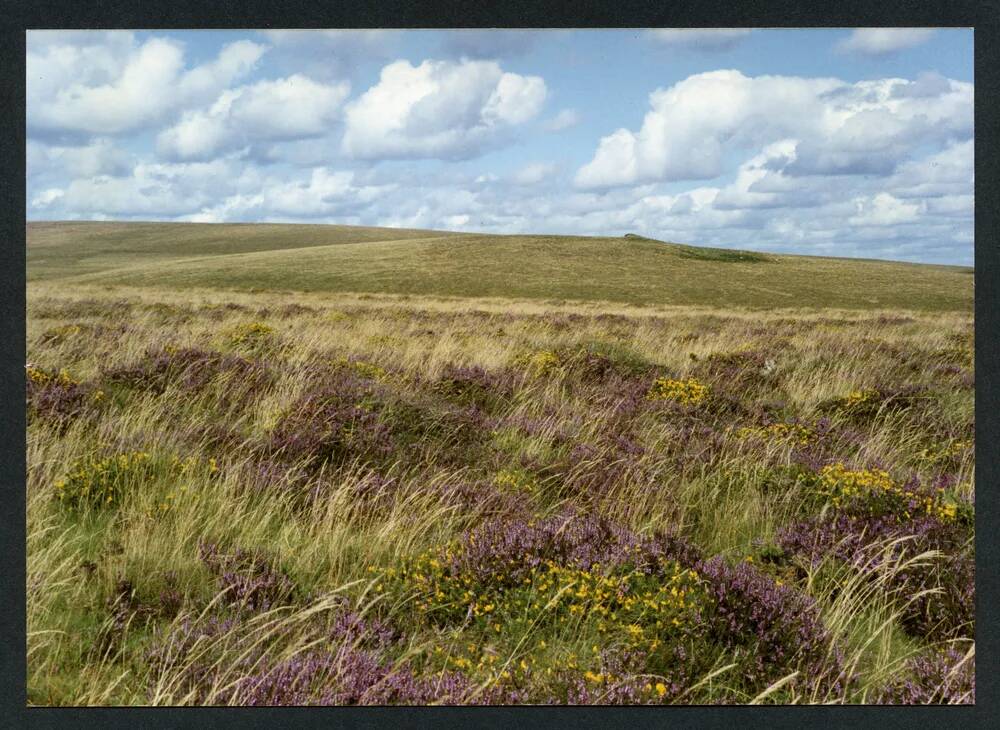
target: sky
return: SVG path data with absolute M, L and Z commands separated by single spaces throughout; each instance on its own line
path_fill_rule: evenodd
M 483 31 L 29 31 L 27 35 L 27 219 L 330 223 L 485 232 L 624 236 L 627 232 L 682 243 L 776 252 L 971 265 L 973 261 L 973 33 L 972 29 L 691 29 Z

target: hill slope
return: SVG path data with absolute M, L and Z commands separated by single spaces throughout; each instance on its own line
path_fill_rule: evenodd
M 395 229 L 266 224 L 28 223 L 28 281 L 54 281 L 113 285 L 355 292 L 613 301 L 641 304 L 683 304 L 758 307 L 819 307 L 933 310 L 972 310 L 973 297 L 972 269 L 865 260 L 748 254 L 678 245 L 636 237 L 616 238 L 516 235 L 504 236 Z

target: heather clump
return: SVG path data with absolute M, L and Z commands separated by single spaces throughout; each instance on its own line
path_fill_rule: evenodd
M 887 685 L 873 697 L 872 701 L 877 704 L 900 705 L 956 704 L 975 704 L 975 654 L 963 652 L 953 647 L 941 647 L 908 660 L 900 677 Z
M 930 639 L 974 636 L 975 561 L 973 547 L 965 531 L 959 525 L 942 523 L 930 516 L 906 521 L 894 515 L 855 514 L 837 510 L 831 514 L 801 520 L 779 530 L 777 536 L 779 545 L 791 555 L 799 555 L 815 566 L 833 558 L 863 573 L 872 574 L 881 569 L 891 568 L 893 572 L 890 584 L 903 606 L 900 622 L 903 629 L 913 636 Z M 929 552 L 936 556 L 921 560 L 915 559 Z
M 891 586 L 902 597 L 914 597 L 906 602 L 901 618 L 902 627 L 913 635 L 929 638 L 951 638 L 974 634 L 974 599 L 975 564 L 972 541 L 973 507 L 942 487 L 924 488 L 915 479 L 902 485 L 880 469 L 847 470 L 841 463 L 824 467 L 816 487 L 832 509 L 789 525 L 778 532 L 778 543 L 790 553 L 801 555 L 815 565 L 832 557 L 860 571 L 870 573 L 888 564 L 904 564 L 892 574 Z M 914 559 L 929 552 L 937 557 L 924 560 Z M 889 550 L 877 549 L 888 543 Z
M 169 684 L 199 704 L 257 706 L 306 706 L 455 704 L 501 702 L 504 698 L 496 692 L 484 693 L 460 673 L 423 671 L 401 656 L 403 651 L 397 631 L 389 624 L 339 604 L 318 614 L 294 630 L 277 631 L 262 637 L 260 614 L 209 615 L 176 623 L 156 639 L 148 658 L 161 684 Z M 303 648 L 289 656 L 280 650 L 282 641 L 296 640 Z M 240 658 L 231 667 L 218 660 L 230 653 Z
M 647 378 L 655 370 L 655 366 L 638 352 L 616 343 L 592 342 L 577 347 L 564 349 L 562 357 L 570 371 L 578 374 L 582 380 L 592 382 L 604 382 L 611 378 L 640 379 Z
M 134 363 L 109 367 L 103 370 L 103 376 L 106 382 L 161 394 L 168 386 L 173 385 L 185 391 L 199 391 L 220 376 L 225 376 L 229 387 L 238 391 L 256 392 L 267 387 L 273 381 L 273 375 L 263 362 L 251 360 L 239 356 L 191 347 L 182 347 L 167 344 L 150 347 L 144 357 Z
M 667 432 L 668 438 L 664 445 L 665 454 L 669 456 L 675 468 L 680 472 L 693 471 L 698 472 L 718 463 L 724 455 L 727 441 L 726 434 L 709 425 L 696 422 L 694 423 L 684 423 L 671 427 Z
M 722 382 L 743 387 L 759 385 L 775 372 L 777 364 L 772 355 L 759 349 L 747 348 L 726 352 L 712 352 L 704 359 L 699 361 L 697 369 L 707 377 Z M 770 334 L 769 329 L 764 332 Z
M 623 379 L 612 376 L 586 395 L 594 408 L 605 414 L 609 426 L 614 423 L 627 423 L 640 416 L 651 406 L 661 407 L 665 404 L 673 404 L 668 401 L 653 401 L 647 397 L 650 391 L 650 383 L 644 379 Z
M 26 368 L 26 392 L 29 417 L 54 425 L 59 429 L 64 429 L 74 419 L 89 410 L 100 406 L 105 398 L 105 392 L 75 378 L 65 368 L 55 371 L 28 364 Z
M 143 594 L 131 579 L 121 576 L 116 580 L 113 590 L 105 599 L 104 604 L 111 620 L 102 627 L 99 640 L 101 649 L 105 651 L 112 647 L 121 645 L 122 638 L 133 625 L 150 625 L 158 620 L 171 619 L 179 613 L 183 605 L 184 599 L 177 582 L 177 575 L 173 572 L 169 572 L 162 576 L 160 590 L 153 595 Z
M 751 688 L 762 689 L 797 669 L 806 682 L 823 682 L 828 692 L 841 693 L 846 679 L 832 637 L 823 625 L 818 608 L 814 600 L 744 561 L 731 566 L 719 557 L 700 564 L 700 570 L 708 587 L 712 608 L 704 620 L 712 641 L 725 648 L 738 667 L 733 671 Z
M 380 416 L 381 403 L 377 392 L 368 381 L 349 371 L 337 371 L 330 380 L 303 393 L 285 412 L 267 437 L 265 451 L 276 459 L 314 469 L 329 464 L 337 466 L 354 459 L 370 460 L 391 454 L 394 442 L 391 429 Z
M 440 499 L 441 503 L 459 510 L 462 514 L 474 519 L 495 519 L 501 517 L 526 517 L 531 515 L 536 507 L 531 494 L 523 490 L 514 491 L 499 488 L 492 480 L 480 480 L 476 481 L 465 481 L 443 485 L 434 489 L 434 494 Z
M 295 584 L 285 573 L 273 566 L 272 561 L 263 551 L 238 548 L 231 552 L 224 552 L 217 543 L 204 542 L 199 545 L 199 559 L 217 579 L 219 589 L 226 603 L 239 609 L 254 612 L 263 612 L 291 601 L 295 592 Z
M 487 522 L 464 535 L 461 552 L 452 554 L 455 566 L 465 566 L 478 575 L 496 574 L 507 580 L 518 581 L 522 571 L 539 565 L 546 559 L 585 570 L 595 565 L 616 565 L 645 560 L 654 554 L 657 558 L 674 559 L 688 566 L 697 558 L 697 550 L 680 539 L 666 534 L 642 540 L 628 529 L 605 518 L 593 516 L 576 516 L 571 513 L 529 522 L 497 520 Z
M 488 371 L 480 366 L 459 366 L 449 363 L 444 368 L 433 386 L 435 391 L 460 403 L 469 404 L 486 407 L 497 401 L 502 401 L 510 397 L 513 387 L 511 380 L 506 374 Z
M 342 646 L 338 651 L 322 650 L 306 652 L 290 659 L 266 662 L 238 680 L 232 688 L 221 695 L 219 704 L 234 704 L 248 706 L 300 706 L 476 704 L 475 687 L 461 675 L 443 672 L 430 678 L 417 677 L 408 666 L 389 663 L 370 652 L 354 650 Z
M 940 348 L 934 351 L 931 356 L 934 360 L 941 363 L 969 368 L 973 367 L 974 361 L 974 350 L 971 343 L 960 342 L 944 347 Z
M 645 451 L 644 447 L 626 434 L 618 435 L 603 434 L 599 440 L 593 443 L 578 443 L 572 446 L 561 460 L 555 465 L 564 491 L 585 502 L 601 498 L 626 483 L 644 482 L 649 478 L 648 467 L 642 458 Z

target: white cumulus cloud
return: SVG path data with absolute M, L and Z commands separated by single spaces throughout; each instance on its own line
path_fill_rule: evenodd
M 857 213 L 848 220 L 852 225 L 871 226 L 888 226 L 912 221 L 916 219 L 920 212 L 920 204 L 901 201 L 890 193 L 883 192 L 868 198 L 861 198 L 854 201 Z
M 263 46 L 247 41 L 238 41 L 223 47 L 215 59 L 185 71 L 183 47 L 175 41 L 162 38 L 152 38 L 139 45 L 131 34 L 126 34 L 107 44 L 99 43 L 103 36 L 92 39 L 86 36 L 53 36 L 49 44 L 44 33 L 32 43 L 26 59 L 28 132 L 55 135 L 115 135 L 134 131 L 158 122 L 168 114 L 193 104 L 203 103 L 218 94 L 235 80 L 249 73 L 266 50 Z
M 458 63 L 427 60 L 417 66 L 401 60 L 382 68 L 379 82 L 347 107 L 343 151 L 350 156 L 365 159 L 439 157 L 453 159 L 472 157 L 499 141 L 506 131 L 535 117 L 545 101 L 547 90 L 543 78 L 504 72 L 497 63 L 489 61 L 463 61 Z
M 67 174 L 73 177 L 86 177 L 100 175 L 124 175 L 131 171 L 131 157 L 107 138 L 97 138 L 88 144 L 79 146 L 49 145 L 32 140 L 27 141 L 26 149 L 29 177 L 49 172 Z
M 650 107 L 639 130 L 619 129 L 601 140 L 592 160 L 578 170 L 575 181 L 581 188 L 596 188 L 650 181 L 712 179 L 723 173 L 728 152 L 760 148 L 781 139 L 797 139 L 794 157 L 786 155 L 781 164 L 792 174 L 888 174 L 920 145 L 970 137 L 972 132 L 972 84 L 948 80 L 928 91 L 926 82 L 886 79 L 850 84 L 836 79 L 783 76 L 749 77 L 733 69 L 696 74 L 666 89 L 658 89 L 650 95 Z M 911 95 L 912 86 L 920 86 L 920 95 Z
M 342 105 L 351 90 L 347 82 L 324 84 L 300 75 L 296 75 L 282 79 L 262 81 L 226 91 L 207 109 L 187 112 L 178 123 L 158 134 L 157 149 L 161 155 L 176 160 L 207 159 L 222 151 L 236 149 L 257 141 L 289 140 L 324 135 L 340 116 Z
M 39 208 L 43 208 L 47 207 L 57 200 L 64 196 L 64 191 L 57 188 L 50 188 L 40 192 L 33 197 L 30 203 L 32 207 Z

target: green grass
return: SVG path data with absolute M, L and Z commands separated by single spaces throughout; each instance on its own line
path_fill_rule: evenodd
M 226 256 L 378 241 L 442 236 L 448 234 L 432 231 L 321 225 L 141 223 L 65 222 L 28 222 L 28 280 L 42 280 L 105 272 L 126 267 L 171 265 L 191 260 L 199 261 L 207 257 Z
M 642 305 L 691 305 L 755 308 L 793 308 L 894 309 L 917 311 L 972 311 L 973 281 L 968 268 L 877 261 L 777 255 L 685 246 L 636 237 L 610 238 L 525 235 L 504 236 L 336 226 L 124 223 L 28 223 L 28 281 L 151 287 L 391 294 L 615 302 Z

